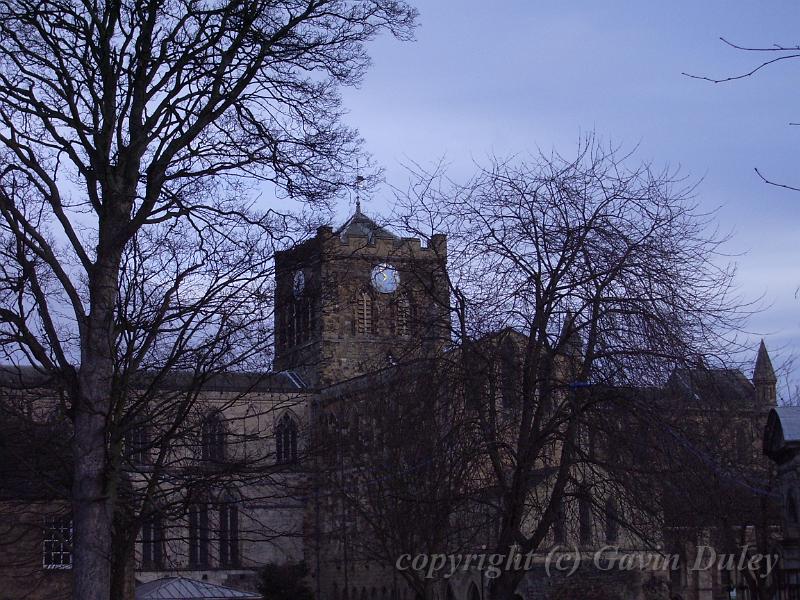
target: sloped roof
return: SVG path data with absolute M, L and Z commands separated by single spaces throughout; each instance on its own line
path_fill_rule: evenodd
M 763 338 L 760 343 L 755 365 L 753 377 L 754 382 L 771 383 L 776 383 L 777 379 L 767 350 Z
M 232 598 L 238 598 L 261 599 L 260 595 L 254 593 L 237 590 L 231 588 L 182 577 L 169 577 L 138 585 L 135 592 L 135 600 L 222 600 Z
M 781 427 L 783 434 L 784 441 L 789 442 L 800 442 L 800 407 L 794 406 L 781 406 L 773 409 L 780 421 Z
M 288 392 L 306 389 L 307 385 L 298 374 L 292 371 L 275 372 L 230 372 L 211 374 L 201 386 L 202 391 L 265 392 Z M 0 387 L 21 390 L 46 387 L 56 380 L 45 372 L 31 366 L 0 365 Z M 175 390 L 184 390 L 196 384 L 196 374 L 178 370 L 164 374 L 158 385 L 158 389 Z M 138 385 L 145 386 L 150 384 L 154 376 L 163 374 L 143 372 L 138 375 Z
M 765 431 L 763 443 L 764 453 L 777 462 L 782 463 L 800 450 L 800 407 L 794 406 L 783 406 L 773 408 L 769 414 Z
M 377 238 L 393 240 L 399 240 L 400 238 L 386 228 L 380 226 L 368 216 L 361 212 L 360 207 L 357 207 L 355 212 L 335 233 L 345 242 L 350 236 L 367 238 L 370 243 Z
M 676 369 L 672 374 L 668 382 L 668 388 L 686 400 L 703 401 L 708 406 L 718 405 L 732 407 L 736 406 L 743 407 L 752 406 L 754 398 L 754 388 L 752 384 L 742 372 L 736 369 L 700 369 Z
M 304 389 L 306 385 L 295 372 L 288 371 L 262 373 L 254 372 L 232 372 L 213 374 L 201 387 L 202 391 L 263 392 L 297 391 Z M 176 371 L 166 375 L 159 387 L 165 389 L 185 389 L 193 383 L 194 375 L 186 372 Z

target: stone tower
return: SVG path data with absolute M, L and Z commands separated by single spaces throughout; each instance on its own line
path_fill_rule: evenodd
M 758 404 L 772 406 L 776 405 L 776 389 L 777 379 L 767 350 L 764 342 L 762 338 L 759 348 L 756 359 L 752 381 L 755 388 L 756 400 Z
M 296 247 L 276 255 L 275 327 L 276 335 L 275 370 L 295 370 L 311 387 L 322 387 L 383 368 L 389 365 L 439 350 L 448 339 L 449 297 L 446 281 L 446 237 L 441 235 L 433 235 L 427 247 L 423 247 L 418 238 L 401 238 L 377 224 L 358 209 L 339 230 L 322 225 L 314 237 Z

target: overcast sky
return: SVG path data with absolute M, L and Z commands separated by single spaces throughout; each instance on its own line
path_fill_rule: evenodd
M 400 164 L 409 159 L 424 163 L 446 156 L 454 175 L 469 175 L 473 163 L 492 153 L 502 156 L 552 148 L 571 154 L 582 131 L 594 130 L 605 139 L 628 146 L 639 144 L 639 158 L 661 164 L 681 165 L 685 173 L 703 181 L 697 193 L 704 208 L 719 208 L 718 222 L 734 236 L 727 250 L 746 254 L 738 258 L 741 289 L 750 297 L 764 296 L 769 308 L 752 320 L 752 330 L 764 336 L 776 359 L 800 352 L 800 299 L 795 295 L 800 282 L 800 194 L 765 185 L 754 172 L 754 166 L 776 180 L 800 186 L 798 159 L 800 128 L 789 124 L 800 120 L 800 60 L 780 63 L 747 80 L 717 85 L 684 77 L 681 72 L 720 77 L 748 71 L 764 56 L 735 51 L 719 41 L 720 35 L 740 45 L 800 44 L 800 2 L 693 1 L 675 0 L 668 2 L 487 0 L 419 0 L 420 24 L 416 42 L 404 43 L 383 37 L 370 46 L 373 64 L 361 88 L 344 92 L 349 122 L 360 130 L 368 150 L 385 169 L 389 184 L 404 188 L 407 178 Z M 377 192 L 365 210 L 375 213 L 386 212 L 390 191 Z

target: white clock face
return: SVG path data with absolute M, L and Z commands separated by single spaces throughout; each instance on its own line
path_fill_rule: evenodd
M 388 264 L 383 263 L 374 267 L 372 271 L 371 280 L 374 287 L 379 293 L 391 293 L 395 292 L 399 284 L 399 274 L 395 268 Z
M 305 278 L 304 274 L 302 270 L 295 271 L 293 282 L 293 292 L 295 297 L 299 297 L 303 293 L 305 286 Z

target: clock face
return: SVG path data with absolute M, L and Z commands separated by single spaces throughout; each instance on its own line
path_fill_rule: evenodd
M 295 271 L 293 282 L 293 292 L 295 297 L 299 297 L 303 293 L 305 286 L 305 278 L 304 274 L 302 270 Z
M 371 280 L 374 287 L 379 293 L 393 293 L 397 288 L 399 284 L 399 274 L 393 266 L 384 263 L 374 267 L 372 271 Z

